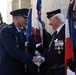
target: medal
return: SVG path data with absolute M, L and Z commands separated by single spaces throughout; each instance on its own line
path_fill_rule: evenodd
M 63 46 L 64 44 L 63 40 L 62 42 L 61 40 L 60 45 Z
M 58 54 L 61 54 L 61 51 L 58 51 Z
M 57 50 L 57 46 L 55 46 L 55 50 Z
M 59 50 L 60 50 L 60 47 L 56 48 Z
M 55 46 L 58 46 L 58 44 L 59 43 L 55 42 Z
M 61 50 L 63 50 L 63 46 L 61 46 Z

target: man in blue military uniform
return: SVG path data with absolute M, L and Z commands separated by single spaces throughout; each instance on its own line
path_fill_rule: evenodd
M 25 44 L 24 46 L 25 42 L 25 37 L 21 30 L 21 27 L 24 27 L 27 22 L 28 12 L 30 10 L 26 9 L 17 9 L 19 10 L 15 10 L 10 13 L 13 17 L 13 23 L 2 28 L 2 30 L 0 32 L 0 75 L 26 75 L 25 72 L 24 68 L 24 64 L 28 64 L 32 62 L 38 62 L 42 60 L 34 56 L 30 55 L 26 53 L 25 52 Z
M 65 75 L 65 70 L 64 66 L 65 68 L 64 63 L 64 57 L 65 51 L 64 53 L 65 49 L 65 28 L 64 19 L 64 15 L 62 14 L 60 9 L 58 9 L 56 10 L 51 12 L 47 12 L 47 17 L 49 20 L 49 26 L 50 24 L 55 31 L 56 32 L 52 35 L 52 39 L 50 43 L 49 48 L 47 55 L 47 60 L 48 70 L 48 74 L 46 75 Z

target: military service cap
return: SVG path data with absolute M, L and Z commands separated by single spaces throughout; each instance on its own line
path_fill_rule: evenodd
M 25 8 L 21 9 L 18 9 L 10 12 L 10 13 L 13 17 L 16 16 L 23 16 L 25 18 L 29 17 L 28 16 L 29 9 Z
M 49 19 L 53 16 L 59 13 L 61 13 L 61 11 L 62 10 L 58 9 L 50 12 L 45 13 L 47 14 L 47 18 Z

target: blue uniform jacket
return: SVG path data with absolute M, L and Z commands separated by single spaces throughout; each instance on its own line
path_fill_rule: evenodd
M 0 32 L 0 75 L 25 75 L 24 68 L 24 64 L 27 64 L 32 62 L 33 56 L 25 53 L 24 49 L 25 49 L 24 43 L 25 41 L 25 37 L 22 33 L 22 39 L 21 36 L 18 32 L 14 24 L 14 23 L 11 24 L 3 28 Z

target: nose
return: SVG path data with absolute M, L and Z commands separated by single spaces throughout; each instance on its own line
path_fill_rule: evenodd
M 25 20 L 25 25 L 27 25 L 27 21 L 29 20 L 25 19 L 24 22 Z

